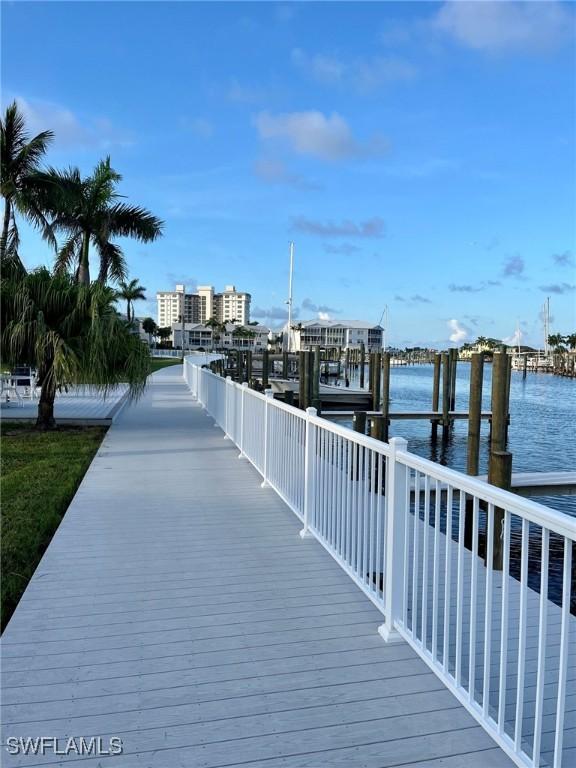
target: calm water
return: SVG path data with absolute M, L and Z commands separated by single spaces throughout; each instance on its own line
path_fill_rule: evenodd
M 576 381 L 546 374 L 529 373 L 524 381 L 521 373 L 513 371 L 510 392 L 510 424 L 508 449 L 513 453 L 513 472 L 575 470 L 576 466 L 576 442 L 575 429 Z M 453 431 L 445 443 L 441 438 L 441 428 L 435 445 L 430 438 L 430 423 L 426 421 L 391 421 L 390 436 L 402 436 L 408 440 L 409 450 L 421 456 L 462 471 L 466 469 L 467 421 L 456 421 Z M 431 364 L 391 368 L 391 411 L 418 410 L 431 410 L 433 369 Z M 470 364 L 458 362 L 456 392 L 456 410 L 466 411 L 468 407 Z M 537 501 L 572 515 L 576 516 L 576 496 L 538 497 Z M 480 473 L 487 473 L 489 449 L 488 422 L 482 422 L 480 452 Z M 484 365 L 483 410 L 490 410 L 491 365 Z M 351 380 L 351 386 L 357 385 L 357 380 Z

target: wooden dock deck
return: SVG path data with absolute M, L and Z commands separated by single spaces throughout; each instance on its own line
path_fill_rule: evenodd
M 3 745 L 8 737 L 121 737 L 123 755 L 97 758 L 53 755 L 4 756 L 3 766 L 53 765 L 67 763 L 107 767 L 264 768 L 424 766 L 496 768 L 513 764 L 407 643 L 385 644 L 376 631 L 383 617 L 316 541 L 298 537 L 301 524 L 271 488 L 260 488 L 260 477 L 193 400 L 176 365 L 156 373 L 141 402 L 126 408 L 112 426 L 4 634 L 2 653 L 3 693 Z

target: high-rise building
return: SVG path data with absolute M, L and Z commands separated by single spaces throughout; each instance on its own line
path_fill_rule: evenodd
M 214 303 L 213 316 L 220 322 L 233 322 L 237 324 L 243 325 L 249 322 L 250 318 L 250 304 L 251 298 L 250 294 L 243 292 L 238 292 L 234 285 L 227 285 L 222 293 L 214 294 Z
M 228 285 L 222 293 L 215 293 L 213 286 L 198 286 L 196 293 L 186 293 L 184 285 L 178 284 L 175 291 L 163 291 L 157 292 L 157 324 L 161 327 L 170 327 L 175 323 L 182 322 L 182 314 L 184 310 L 184 322 L 189 323 L 204 323 L 212 317 L 220 323 L 227 322 L 234 322 L 241 325 L 247 324 L 250 320 L 250 305 L 251 297 L 249 293 L 237 291 L 234 285 Z

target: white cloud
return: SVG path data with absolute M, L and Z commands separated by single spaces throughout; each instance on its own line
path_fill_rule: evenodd
M 415 68 L 407 62 L 397 57 L 390 57 L 378 56 L 370 58 L 357 58 L 348 62 L 338 57 L 321 54 L 309 54 L 297 48 L 291 52 L 291 59 L 293 64 L 312 79 L 322 84 L 333 85 L 344 84 L 356 90 L 367 92 L 376 90 L 393 81 L 412 79 L 416 73 Z
M 359 222 L 354 222 L 350 220 L 344 220 L 340 222 L 313 220 L 303 216 L 298 216 L 292 218 L 292 229 L 305 233 L 325 237 L 344 237 L 377 238 L 383 237 L 385 233 L 385 224 L 383 219 L 379 217 L 375 217 Z
M 449 337 L 450 341 L 457 344 L 463 342 L 468 338 L 470 334 L 470 330 L 462 323 L 455 319 L 451 319 L 447 321 L 447 323 L 449 328 L 452 332 Z
M 500 52 L 521 51 L 536 52 L 549 50 L 559 45 L 573 34 L 574 21 L 572 13 L 562 4 L 554 0 L 543 2 L 508 2 L 488 0 L 479 1 L 459 0 L 444 3 L 433 20 L 434 27 L 450 36 L 462 45 L 479 51 L 490 52 Z
M 319 186 L 307 180 L 299 174 L 290 172 L 282 161 L 271 158 L 262 158 L 256 161 L 254 169 L 256 175 L 265 182 L 271 184 L 277 184 L 290 186 L 298 189 L 317 190 Z
M 332 319 L 330 314 L 326 312 L 318 312 L 318 320 L 323 321 L 328 321 Z
M 322 159 L 332 161 L 381 153 L 386 148 L 383 140 L 376 137 L 366 143 L 360 143 L 353 137 L 352 132 L 346 121 L 337 112 L 327 116 L 318 111 L 307 111 L 273 115 L 268 112 L 260 112 L 255 119 L 255 124 L 261 138 L 265 140 L 281 139 L 288 143 L 292 150 L 299 154 L 316 156 Z
M 512 335 L 509 336 L 502 339 L 503 343 L 509 346 L 517 346 L 522 344 L 523 342 L 524 335 L 520 328 L 517 328 Z
M 31 135 L 47 130 L 51 130 L 55 133 L 54 146 L 67 147 L 99 148 L 104 149 L 117 145 L 128 146 L 133 142 L 125 135 L 119 133 L 108 118 L 100 117 L 81 119 L 67 107 L 49 101 L 16 97 L 16 101 L 25 118 L 27 129 Z

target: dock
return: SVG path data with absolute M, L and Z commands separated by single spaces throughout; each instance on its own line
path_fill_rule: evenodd
M 128 395 L 128 385 L 121 384 L 109 391 L 106 396 L 90 387 L 84 387 L 72 388 L 67 392 L 58 393 L 55 400 L 54 409 L 55 418 L 59 424 L 66 426 L 110 426 L 115 420 L 126 403 Z M 10 401 L 1 403 L 1 414 L 4 421 L 35 422 L 37 417 L 38 402 L 36 398 L 29 397 L 17 399 L 13 397 Z
M 120 737 L 124 754 L 104 758 L 4 755 L 4 766 L 81 764 L 114 768 L 243 766 L 249 768 L 440 766 L 447 768 L 505 768 L 515 765 L 407 642 L 385 643 L 377 632 L 383 614 L 317 540 L 300 538 L 301 521 L 271 487 L 261 487 L 261 476 L 191 396 L 179 365 L 156 372 L 141 401 L 125 407 L 109 431 L 4 634 L 2 646 L 3 700 L 3 736 Z

